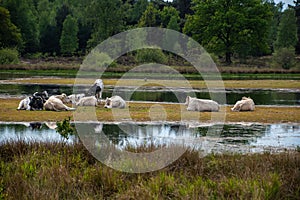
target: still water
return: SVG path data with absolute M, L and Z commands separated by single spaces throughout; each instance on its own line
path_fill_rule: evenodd
M 231 105 L 244 96 L 250 97 L 255 100 L 256 105 L 300 105 L 300 90 L 280 89 L 227 89 L 223 91 L 214 90 L 209 92 L 207 89 L 202 89 L 190 91 L 183 88 L 159 88 L 155 87 L 149 88 L 140 88 L 136 89 L 128 87 L 119 88 L 114 90 L 113 88 L 108 86 L 104 89 L 103 98 L 109 97 L 113 94 L 122 96 L 125 100 L 136 101 L 170 102 L 179 103 L 184 102 L 187 95 L 195 96 L 198 98 L 205 98 L 210 99 L 210 94 L 214 96 L 217 100 L 219 94 L 221 98 L 224 91 L 226 96 L 226 103 Z M 0 96 L 4 98 L 10 96 L 19 97 L 33 94 L 34 92 L 48 90 L 49 95 L 65 93 L 68 95 L 73 93 L 73 85 L 54 85 L 20 84 L 0 84 Z M 89 90 L 87 87 L 82 86 L 76 88 L 77 93 L 83 93 Z
M 226 152 L 237 152 L 241 153 L 271 151 L 280 151 L 286 149 L 295 149 L 300 146 L 300 124 L 237 124 L 209 124 L 193 126 L 186 124 L 179 125 L 174 123 L 138 123 L 140 124 L 124 123 L 117 124 L 111 123 L 95 123 L 85 124 L 75 124 L 84 127 L 86 131 L 84 137 L 92 138 L 95 143 L 99 142 L 103 135 L 118 149 L 123 149 L 129 146 L 134 147 L 142 145 L 152 145 L 150 144 L 165 146 L 172 144 L 182 145 L 202 151 L 206 153 L 215 152 L 223 153 Z M 13 141 L 22 140 L 26 141 L 51 142 L 51 141 L 73 143 L 78 140 L 78 136 L 71 136 L 67 139 L 58 134 L 48 123 L 42 123 L 38 122 L 32 123 L 8 123 L 2 122 L 0 125 L 0 143 L 7 141 Z M 80 133 L 80 138 L 83 136 Z

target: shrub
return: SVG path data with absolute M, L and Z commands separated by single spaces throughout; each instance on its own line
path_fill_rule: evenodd
M 296 62 L 295 57 L 295 52 L 294 48 L 280 48 L 282 49 L 278 49 L 273 55 L 273 58 L 275 66 L 282 67 L 284 69 L 289 69 L 295 66 Z
M 167 56 L 163 53 L 161 49 L 147 48 L 149 49 L 142 49 L 137 51 L 136 58 L 139 63 L 157 63 L 166 64 L 167 62 Z
M 12 49 L 4 48 L 5 49 L 0 49 L 0 64 L 15 64 L 19 62 L 18 51 L 16 49 Z

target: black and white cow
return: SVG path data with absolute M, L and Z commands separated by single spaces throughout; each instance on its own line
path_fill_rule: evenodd
M 43 106 L 44 102 L 43 98 L 39 96 L 33 96 L 30 101 L 29 106 L 30 106 L 30 110 L 43 110 Z
M 102 94 L 104 87 L 104 85 L 102 79 L 96 79 L 96 80 L 92 86 L 89 90 L 88 93 L 90 94 L 94 94 L 97 100 L 102 99 Z

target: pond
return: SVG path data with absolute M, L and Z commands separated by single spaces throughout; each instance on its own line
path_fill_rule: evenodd
M 196 149 L 206 153 L 215 152 L 221 153 L 228 152 L 248 153 L 250 152 L 281 151 L 287 149 L 297 149 L 300 145 L 300 124 L 262 124 L 252 123 L 241 124 L 237 123 L 231 124 L 208 124 L 193 126 L 185 124 L 180 125 L 173 123 L 140 123 L 136 124 L 130 123 L 88 123 L 75 124 L 79 131 L 81 126 L 85 127 L 86 132 L 85 137 L 93 138 L 93 142 L 98 143 L 103 133 L 115 147 L 121 150 L 128 146 L 135 147 L 142 145 L 156 145 L 167 146 L 171 144 L 183 145 L 187 147 Z M 78 140 L 78 136 L 69 136 L 69 139 L 64 138 L 53 129 L 53 124 L 39 122 L 29 123 L 23 123 L 19 122 L 9 123 L 2 122 L 0 125 L 0 143 L 7 141 L 15 141 L 20 140 L 29 141 L 52 142 L 50 141 L 73 143 Z M 82 134 L 79 135 L 82 139 Z
M 206 89 L 188 90 L 184 88 L 171 88 L 151 87 L 134 89 L 133 87 L 121 87 L 114 91 L 113 87 L 112 86 L 108 86 L 104 89 L 103 98 L 110 97 L 113 93 L 122 96 L 125 100 L 138 101 L 168 102 L 183 103 L 187 95 L 195 94 L 199 98 L 210 98 L 210 92 Z M 214 90 L 210 91 L 218 100 L 218 95 L 222 95 L 225 91 L 226 99 L 226 104 L 232 105 L 243 96 L 251 97 L 257 105 L 300 105 L 300 89 L 227 89 L 224 91 Z M 73 93 L 73 85 L 56 85 L 46 84 L 42 85 L 34 84 L 0 84 L 0 96 L 4 98 L 9 96 L 18 97 L 32 94 L 37 91 L 42 91 L 47 90 L 50 95 L 64 93 L 69 94 Z M 86 86 L 78 86 L 75 90 L 79 93 L 83 93 L 88 90 Z M 134 91 L 130 97 L 131 91 Z

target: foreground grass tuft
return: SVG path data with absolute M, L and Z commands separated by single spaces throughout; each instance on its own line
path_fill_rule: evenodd
M 212 154 L 201 159 L 197 151 L 189 150 L 176 161 L 169 166 L 159 171 L 142 174 L 133 174 L 116 171 L 104 165 L 93 158 L 80 142 L 70 145 L 63 143 L 44 143 L 17 141 L 19 142 L 7 142 L 0 145 L 0 198 L 9 199 L 285 199 L 300 199 L 300 153 L 295 151 L 277 154 L 227 155 L 216 155 Z M 139 150 L 146 151 L 142 146 Z

